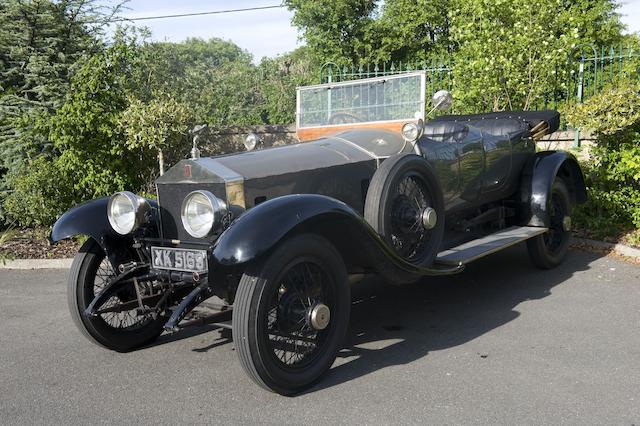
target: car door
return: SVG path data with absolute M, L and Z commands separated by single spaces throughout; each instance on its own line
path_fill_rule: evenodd
M 483 147 L 485 155 L 485 171 L 483 176 L 482 189 L 482 193 L 489 194 L 498 191 L 505 185 L 510 175 L 512 163 L 512 147 L 509 135 L 494 135 L 484 132 L 483 137 Z
M 522 166 L 514 168 L 514 153 L 518 154 L 523 151 L 529 152 L 533 147 L 527 143 L 528 126 L 524 121 L 511 118 L 477 120 L 473 124 L 483 132 L 483 146 L 485 154 L 485 169 L 482 188 L 483 201 L 489 202 L 509 196 L 514 190 Z M 521 155 L 515 155 L 516 161 Z
M 484 158 L 481 134 L 478 130 L 456 122 L 434 121 L 426 124 L 424 134 L 419 143 L 422 154 L 434 167 L 439 178 L 447 210 L 465 206 L 477 200 L 482 188 L 481 176 L 484 169 Z

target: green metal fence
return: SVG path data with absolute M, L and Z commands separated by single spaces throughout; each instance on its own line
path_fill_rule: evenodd
M 599 47 L 585 44 L 578 46 L 571 51 L 566 60 L 554 66 L 553 75 L 547 80 L 552 82 L 544 93 L 531 103 L 531 109 L 556 109 L 567 103 L 580 103 L 604 90 L 610 85 L 625 79 L 640 80 L 640 46 Z M 324 64 L 320 71 L 320 82 L 325 83 L 391 75 L 413 71 L 425 71 L 427 78 L 427 89 L 433 93 L 441 89 L 451 90 L 455 85 L 455 65 L 451 57 L 446 57 L 425 61 L 409 63 L 388 63 L 364 64 L 357 66 L 347 66 L 330 63 Z
M 568 90 L 566 96 L 566 100 L 579 103 L 603 91 L 610 85 L 626 79 L 640 80 L 640 47 L 636 46 L 598 47 L 591 45 L 580 45 L 572 51 L 567 62 L 567 68 L 569 72 Z
M 427 87 L 431 89 L 434 94 L 436 90 L 445 89 L 451 90 L 453 85 L 452 70 L 452 62 L 451 58 L 446 58 L 412 63 L 408 62 L 398 62 L 369 64 L 356 66 L 341 66 L 331 62 L 323 64 L 320 73 L 320 83 L 327 83 L 384 76 L 416 71 L 425 71 L 427 76 Z

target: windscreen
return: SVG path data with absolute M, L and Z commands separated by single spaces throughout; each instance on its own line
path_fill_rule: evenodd
M 402 120 L 413 120 L 417 114 L 423 115 L 425 104 L 425 84 L 424 73 L 415 73 L 379 78 L 353 81 L 298 88 L 298 128 L 319 127 L 351 123 Z

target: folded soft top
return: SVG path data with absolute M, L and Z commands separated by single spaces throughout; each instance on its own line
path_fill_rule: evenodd
M 552 110 L 542 110 L 540 111 L 508 111 L 466 115 L 448 115 L 435 118 L 430 121 L 448 121 L 473 124 L 473 122 L 488 120 L 497 120 L 512 119 L 526 122 L 530 129 L 534 129 L 544 122 L 549 126 L 545 133 L 548 134 L 555 132 L 560 127 L 560 115 L 558 111 Z

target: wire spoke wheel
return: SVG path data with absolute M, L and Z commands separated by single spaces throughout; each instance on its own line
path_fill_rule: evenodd
M 368 188 L 365 203 L 364 216 L 367 221 L 397 255 L 405 261 L 420 267 L 429 267 L 435 259 L 442 243 L 445 226 L 445 214 L 443 194 L 434 169 L 425 158 L 414 154 L 398 154 L 385 160 L 375 173 Z M 391 282 L 404 283 L 414 282 L 421 277 L 417 274 L 400 277 L 388 273 L 385 277 Z
M 234 302 L 233 325 L 233 338 L 241 364 L 251 379 L 264 388 L 286 395 L 294 394 L 312 385 L 331 367 L 347 328 L 350 308 L 350 293 L 345 266 L 338 252 L 326 239 L 314 234 L 301 234 L 287 239 L 271 254 L 245 271 L 240 281 Z
M 430 231 L 422 227 L 422 214 L 431 204 L 430 197 L 422 179 L 413 173 L 409 173 L 401 179 L 394 191 L 391 210 L 391 239 L 394 247 L 399 254 L 408 261 L 412 262 L 423 257 Z
M 264 318 L 270 347 L 275 358 L 284 366 L 288 368 L 302 368 L 312 362 L 317 357 L 319 348 L 321 348 L 329 332 L 328 329 L 316 330 L 311 322 L 311 313 L 314 307 L 322 304 L 332 310 L 334 296 L 330 287 L 325 285 L 330 279 L 320 266 L 308 260 L 294 264 L 284 272 L 279 285 L 272 294 L 266 317 Z
M 127 310 L 123 310 L 119 309 L 123 302 L 133 300 L 135 294 L 129 294 L 118 296 L 113 296 L 104 302 L 99 308 L 100 311 L 109 310 L 114 311 L 101 313 L 99 316 L 108 326 L 118 329 L 127 329 L 131 330 L 136 328 L 143 327 L 153 319 L 150 313 L 139 314 L 136 308 Z M 95 276 L 92 293 L 93 297 L 99 294 L 112 279 L 116 277 L 116 273 L 108 260 L 103 258 L 98 267 Z
M 104 251 L 95 240 L 89 239 L 81 248 L 74 260 L 69 277 L 68 292 L 69 307 L 72 318 L 81 332 L 92 342 L 104 347 L 121 352 L 126 352 L 144 345 L 156 339 L 162 332 L 166 318 L 161 315 L 154 316 L 149 313 L 139 313 L 136 301 L 137 296 L 134 288 L 130 286 L 120 291 L 97 307 L 98 316 L 89 316 L 85 314 L 85 310 L 98 294 L 103 291 L 116 274 Z

